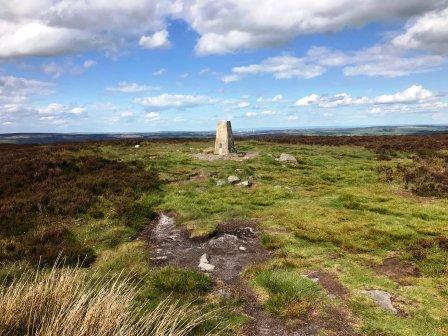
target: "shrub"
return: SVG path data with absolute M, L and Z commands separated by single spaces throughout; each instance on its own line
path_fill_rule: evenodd
M 86 214 L 94 218 L 102 218 L 104 214 L 103 204 L 113 204 L 117 209 L 121 221 L 137 230 L 154 216 L 152 206 L 141 206 L 136 202 L 143 192 L 157 191 L 159 181 L 156 172 L 146 170 L 141 163 L 135 162 L 126 163 L 101 157 L 95 150 L 87 145 L 73 145 L 72 151 L 66 151 L 63 144 L 51 146 L 0 146 L 0 221 L 0 262 L 25 259 L 45 265 L 53 264 L 59 254 L 63 255 L 70 265 L 76 264 L 80 259 L 87 266 L 94 258 L 93 251 L 75 238 L 70 228 L 74 220 Z

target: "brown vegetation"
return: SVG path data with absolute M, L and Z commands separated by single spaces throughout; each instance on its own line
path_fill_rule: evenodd
M 54 145 L 50 146 L 0 146 L 0 221 L 0 262 L 25 259 L 52 265 L 61 252 L 69 264 L 77 263 L 80 258 L 87 264 L 94 260 L 94 253 L 89 247 L 76 240 L 70 229 L 73 224 L 73 220 L 83 215 L 87 215 L 96 218 L 104 216 L 100 204 L 100 199 L 107 199 L 115 205 L 117 214 L 125 223 L 135 225 L 135 221 L 128 216 L 135 216 L 137 206 L 134 202 L 142 191 L 152 190 L 158 187 L 157 175 L 146 170 L 136 162 L 126 164 L 115 160 L 106 159 L 97 154 L 83 154 L 82 145 Z M 146 211 L 149 216 L 152 212 Z
M 66 268 L 58 269 L 54 268 L 49 275 L 22 276 L 6 287 L 0 287 L 0 334 L 12 336 L 69 336 L 73 335 L 86 336 L 94 335 L 109 336 L 119 335 L 126 336 L 162 336 L 166 335 L 181 336 L 189 334 L 195 327 L 213 317 L 213 312 L 200 315 L 199 309 L 186 305 L 182 305 L 164 300 L 156 308 L 148 313 L 144 310 L 144 306 L 136 306 L 137 293 L 136 288 L 128 278 L 118 276 L 111 279 L 101 278 L 94 281 L 89 278 L 86 273 L 74 268 Z

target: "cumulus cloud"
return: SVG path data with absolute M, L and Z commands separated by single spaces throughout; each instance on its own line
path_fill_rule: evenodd
M 246 101 L 241 101 L 243 102 L 239 102 L 236 107 L 239 108 L 245 108 L 250 106 L 250 103 Z
M 142 36 L 141 37 L 139 41 L 139 45 L 146 49 L 157 49 L 166 48 L 170 47 L 169 35 L 168 31 L 164 29 L 164 30 L 159 31 L 149 36 L 144 35 Z
M 328 109 L 347 106 L 358 105 L 372 105 L 371 113 L 378 113 L 381 111 L 407 111 L 415 108 L 431 110 L 445 108 L 448 104 L 440 100 L 442 95 L 433 93 L 419 85 L 414 85 L 402 91 L 392 94 L 381 95 L 374 97 L 353 97 L 346 93 L 342 93 L 331 96 L 312 94 L 301 98 L 296 101 L 294 105 L 298 107 L 311 106 L 315 106 Z M 387 108 L 383 107 L 388 104 Z
M 166 93 L 158 96 L 147 97 L 141 98 L 136 98 L 134 102 L 143 106 L 149 109 L 157 110 L 176 109 L 180 109 L 191 108 L 205 105 L 209 105 L 215 103 L 217 99 L 213 99 L 207 96 L 199 95 L 185 95 L 177 94 L 179 95 L 167 94 Z
M 258 103 L 264 103 L 279 102 L 283 101 L 283 96 L 282 94 L 278 94 L 271 98 L 269 98 L 259 97 L 257 100 Z
M 166 73 L 166 69 L 165 68 L 161 68 L 153 72 L 153 75 L 156 76 L 160 76 Z
M 83 67 L 87 69 L 88 69 L 96 65 L 97 63 L 96 61 L 92 60 L 86 60 L 85 62 L 84 60 Z
M 444 1 L 432 0 L 421 1 L 417 0 L 381 2 L 376 0 L 360 0 L 356 1 L 346 0 L 321 1 L 281 0 L 259 0 L 255 6 L 252 0 L 204 0 L 185 2 L 181 16 L 199 33 L 200 37 L 195 51 L 200 55 L 229 53 L 234 51 L 276 46 L 284 43 L 300 35 L 316 33 L 336 32 L 347 27 L 358 27 L 369 22 L 396 19 L 407 19 L 416 15 L 421 15 L 431 10 L 443 8 Z
M 265 110 L 260 113 L 263 115 L 268 115 L 268 116 L 272 115 L 276 115 L 277 113 L 276 111 L 270 110 Z
M 145 115 L 145 119 L 148 121 L 155 121 L 160 119 L 160 116 L 158 112 L 150 112 Z
M 257 116 L 257 113 L 255 112 L 246 112 L 245 115 L 247 117 L 253 117 Z
M 409 20 L 408 29 L 401 38 L 397 38 L 397 45 L 410 42 L 412 46 L 446 50 L 446 38 L 444 24 L 446 1 L 436 0 L 415 0 L 382 2 L 377 0 L 342 0 L 324 1 L 286 0 L 258 0 L 255 6 L 253 0 L 161 0 L 155 1 L 131 0 L 118 2 L 99 0 L 34 0 L 25 2 L 15 0 L 2 2 L 2 10 L 0 14 L 0 58 L 9 58 L 25 56 L 49 56 L 80 52 L 94 49 L 116 54 L 125 45 L 138 42 L 142 47 L 151 49 L 166 47 L 170 45 L 167 28 L 167 20 L 176 19 L 185 21 L 200 36 L 195 49 L 199 55 L 231 53 L 235 51 L 277 46 L 285 43 L 300 35 L 331 32 L 336 32 L 349 27 L 358 27 L 368 23 L 396 19 Z M 444 47 L 439 46 L 439 41 L 445 42 Z M 428 21 L 432 26 L 428 29 Z
M 311 47 L 303 57 L 287 56 L 280 56 L 268 58 L 258 63 L 242 66 L 233 67 L 230 74 L 225 75 L 221 79 L 223 82 L 228 83 L 240 80 L 246 76 L 260 74 L 269 74 L 278 79 L 303 78 L 308 79 L 320 76 L 326 72 L 328 68 L 335 67 L 341 68 L 345 76 L 356 76 L 361 75 L 370 76 L 393 77 L 404 76 L 413 73 L 422 73 L 436 70 L 447 61 L 445 57 L 440 55 L 428 55 L 424 54 L 416 55 L 408 55 L 402 50 L 395 47 L 389 43 L 378 45 L 358 51 L 349 52 L 345 52 L 338 50 L 334 50 L 324 47 Z
M 150 32 L 163 32 L 166 16 L 177 12 L 178 5 L 173 1 L 167 0 L 153 1 L 131 0 L 123 2 L 92 0 L 88 2 L 81 0 L 36 0 L 25 3 L 16 1 L 3 1 L 0 16 L 0 58 L 27 56 L 49 56 L 80 52 L 92 49 L 101 49 L 110 52 L 115 52 L 124 44 Z M 161 33 L 152 41 L 157 45 L 163 43 L 163 33 Z
M 107 88 L 108 91 L 118 92 L 125 93 L 138 93 L 161 89 L 159 87 L 137 84 L 138 83 L 119 82 L 116 86 Z
M 448 53 L 448 7 L 444 10 L 440 11 L 434 11 L 427 13 L 421 17 L 407 25 L 405 32 L 395 37 L 393 40 L 394 45 L 398 46 L 405 49 L 417 49 L 430 50 L 437 53 L 444 54 Z
M 414 85 L 403 91 L 389 95 L 383 95 L 379 96 L 374 99 L 374 103 L 379 104 L 388 104 L 399 103 L 408 104 L 422 102 L 426 101 L 431 100 L 435 97 L 435 94 L 419 85 Z

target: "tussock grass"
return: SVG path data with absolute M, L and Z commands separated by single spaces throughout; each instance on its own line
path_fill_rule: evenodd
M 125 336 L 159 336 L 168 335 L 179 336 L 186 335 L 206 321 L 213 317 L 214 311 L 200 315 L 199 309 L 187 304 L 180 304 L 169 299 L 164 300 L 148 313 L 144 306 L 136 306 L 137 286 L 124 276 L 101 277 L 95 281 L 83 270 L 72 268 L 58 268 L 54 267 L 49 274 L 36 273 L 33 277 L 29 274 L 14 279 L 11 284 L 0 287 L 0 335 L 21 336 L 70 336 L 74 335 L 85 336 L 95 335 L 100 336 L 118 335 Z M 220 334 L 215 329 L 212 334 Z

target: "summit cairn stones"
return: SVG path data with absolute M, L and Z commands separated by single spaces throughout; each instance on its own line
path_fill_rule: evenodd
M 215 155 L 224 156 L 237 153 L 234 143 L 232 129 L 230 121 L 218 121 L 217 126 L 215 144 L 214 153 Z

